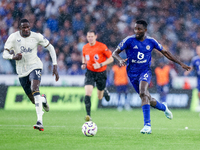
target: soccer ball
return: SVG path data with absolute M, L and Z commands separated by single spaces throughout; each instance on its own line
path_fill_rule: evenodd
M 90 121 L 89 122 L 85 122 L 82 127 L 82 131 L 84 135 L 90 137 L 94 136 L 97 132 L 97 126 L 94 122 Z

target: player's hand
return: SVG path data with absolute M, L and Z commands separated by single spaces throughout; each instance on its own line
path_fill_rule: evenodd
M 98 69 L 102 67 L 100 65 L 96 60 L 95 63 L 93 65 L 94 69 Z
M 81 69 L 84 70 L 85 69 L 87 65 L 84 63 L 81 65 Z
M 57 71 L 57 65 L 53 65 L 53 77 L 55 74 L 55 81 L 58 81 L 59 79 L 59 75 Z
M 13 60 L 21 60 L 22 58 L 22 54 L 21 53 L 17 53 L 17 54 L 13 56 Z
M 119 65 L 122 66 L 126 66 L 126 61 L 129 59 L 127 58 L 125 59 L 123 59 L 119 61 Z
M 188 71 L 191 70 L 191 67 L 184 64 L 181 64 L 182 68 Z

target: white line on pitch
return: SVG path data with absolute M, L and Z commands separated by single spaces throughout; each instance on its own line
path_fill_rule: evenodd
M 130 130 L 133 129 L 131 130 L 140 129 L 142 128 L 136 128 L 122 127 L 98 127 L 98 129 L 115 129 L 120 130 L 121 129 Z M 63 128 L 70 127 L 77 128 L 81 128 L 81 126 L 52 126 L 46 125 L 48 126 L 45 125 L 44 127 L 48 127 L 59 128 Z M 29 127 L 33 125 L 0 125 L 1 128 L 1 126 L 4 127 L 2 126 L 7 127 Z M 157 128 L 154 130 L 167 130 L 171 129 L 180 130 L 186 130 L 185 128 L 177 128 L 179 129 L 171 128 Z M 200 130 L 200 129 L 193 129 L 190 128 L 188 129 L 187 130 Z

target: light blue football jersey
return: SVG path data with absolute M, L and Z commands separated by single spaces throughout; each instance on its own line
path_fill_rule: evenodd
M 153 38 L 148 36 L 146 36 L 144 41 L 140 41 L 136 39 L 135 35 L 131 35 L 133 36 L 129 36 L 122 40 L 122 41 L 118 46 L 119 49 L 123 51 L 124 49 L 125 51 L 128 59 L 127 62 L 127 72 L 129 75 L 132 74 L 138 74 L 142 73 L 142 72 L 150 69 L 151 61 L 151 53 L 154 48 L 160 51 L 163 49 L 163 46 L 159 43 Z

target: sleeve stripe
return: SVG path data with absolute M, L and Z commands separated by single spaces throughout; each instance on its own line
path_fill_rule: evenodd
M 10 50 L 6 48 L 4 49 L 10 52 Z
M 43 47 L 45 48 L 49 46 L 50 42 L 46 45 L 48 46 Z

